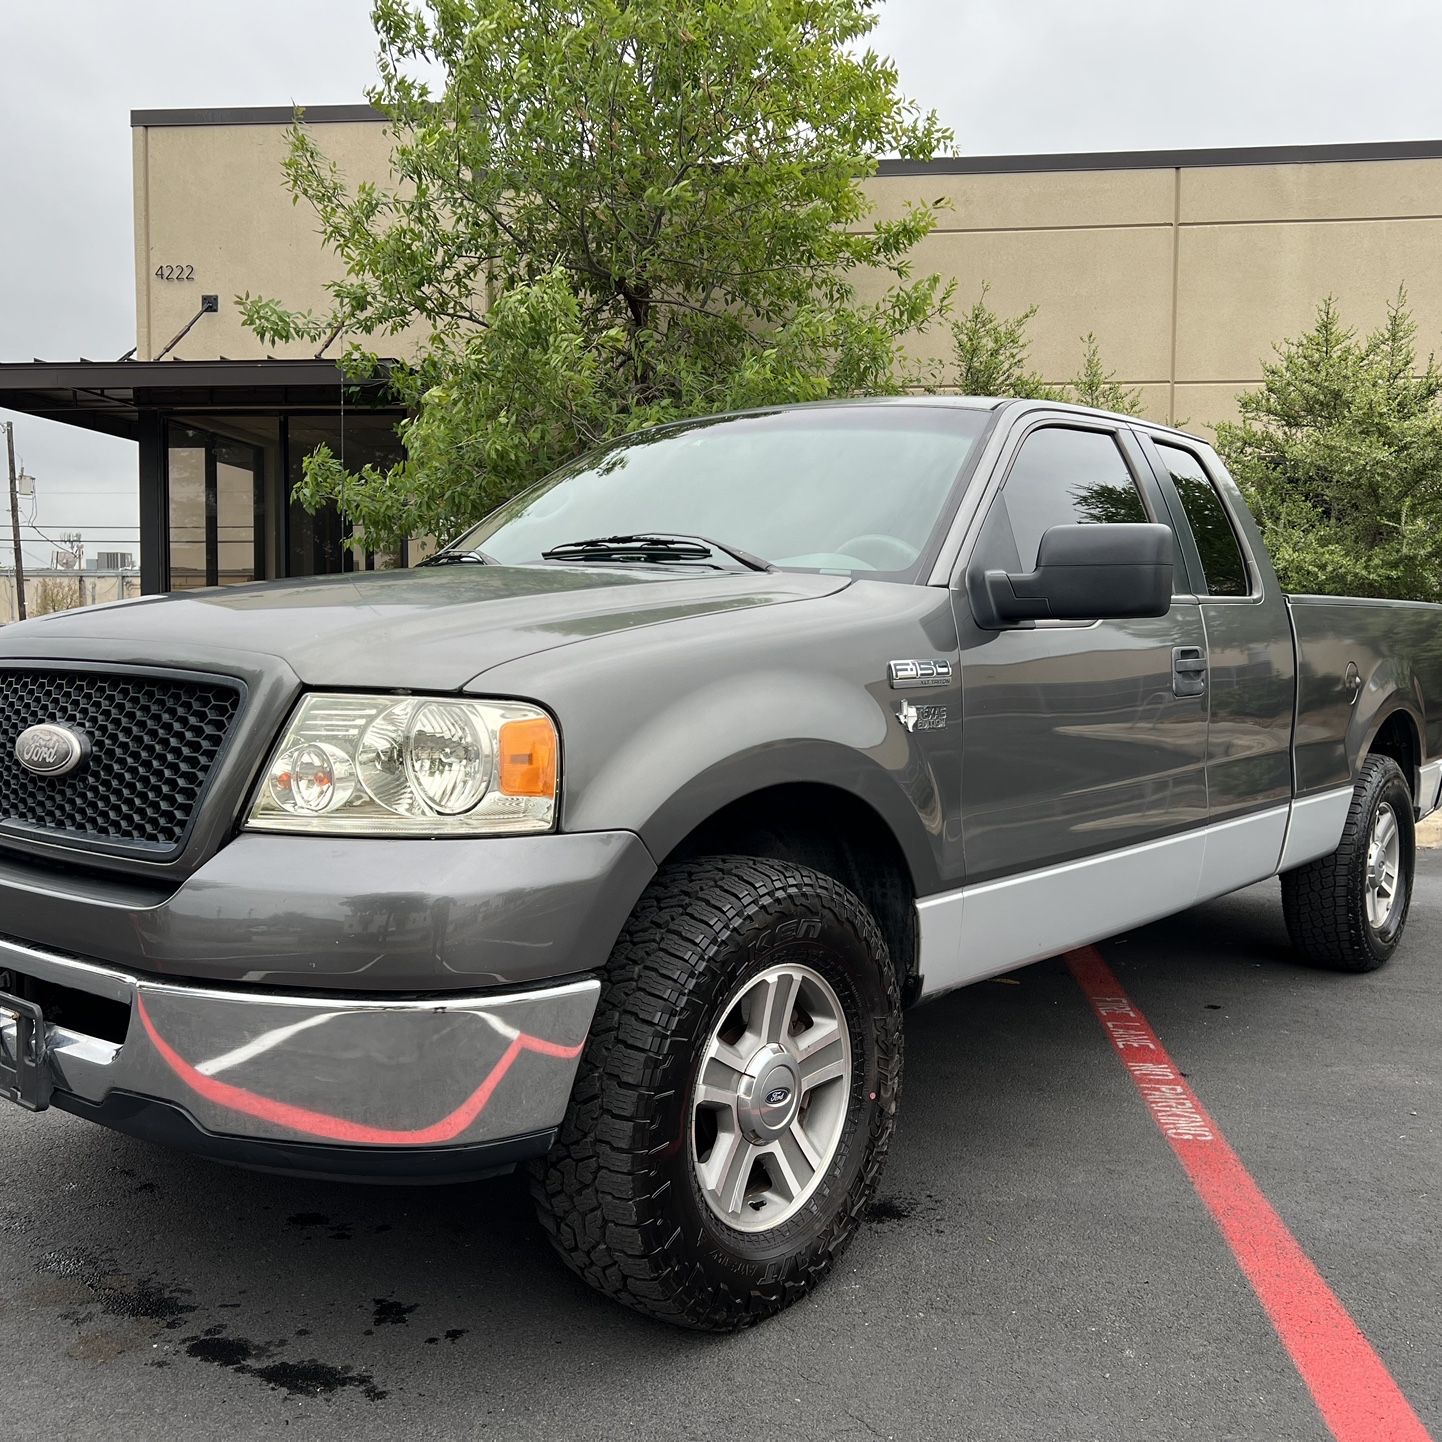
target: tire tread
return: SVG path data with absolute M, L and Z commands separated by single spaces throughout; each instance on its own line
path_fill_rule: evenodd
M 799 865 L 755 858 L 715 857 L 671 864 L 663 870 L 635 908 L 607 964 L 601 995 L 566 1116 L 550 1154 L 531 1165 L 530 1185 L 540 1225 L 566 1264 L 595 1289 L 650 1317 L 701 1330 L 730 1331 L 776 1312 L 816 1285 L 857 1229 L 876 1185 L 892 1131 L 901 1065 L 899 1020 L 890 1045 L 877 1048 L 879 1064 L 889 1070 L 877 1091 L 893 1098 L 892 1106 L 875 1108 L 863 1167 L 825 1231 L 825 1244 L 787 1269 L 777 1288 L 741 1290 L 714 1285 L 688 1255 L 678 1227 L 664 1235 L 666 1181 L 656 1187 L 648 1160 L 659 1144 L 652 1123 L 675 1091 L 665 1080 L 691 1041 L 668 1024 L 688 1011 L 703 980 L 705 957 L 759 908 L 789 896 L 828 911 L 858 932 L 871 954 L 881 959 L 891 1018 L 899 1018 L 900 992 L 880 931 L 861 902 L 833 878 Z
M 1393 758 L 1374 754 L 1366 759 L 1359 771 L 1339 845 L 1332 853 L 1282 875 L 1281 884 L 1285 923 L 1294 948 L 1310 963 L 1329 969 L 1360 973 L 1376 969 L 1388 959 L 1403 928 L 1400 924 L 1391 944 L 1379 953 L 1358 900 L 1359 873 L 1365 870 L 1371 820 L 1377 797 L 1394 779 L 1407 791 L 1405 778 Z M 1411 885 L 1410 869 L 1405 867 L 1409 896 Z

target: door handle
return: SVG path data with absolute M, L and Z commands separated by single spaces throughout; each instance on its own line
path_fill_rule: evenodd
M 1197 647 L 1177 646 L 1172 649 L 1173 695 L 1180 697 L 1200 696 L 1206 692 L 1207 661 L 1203 650 Z

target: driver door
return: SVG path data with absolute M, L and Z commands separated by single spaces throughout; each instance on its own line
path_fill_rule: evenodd
M 1196 898 L 1207 813 L 1207 636 L 1179 549 L 1175 551 L 1172 607 L 1165 616 L 1136 619 L 1020 622 L 985 630 L 974 619 L 963 583 L 952 590 L 961 641 L 963 715 L 961 824 L 967 881 L 961 910 L 959 979 L 971 980 L 1183 908 Z M 1031 415 L 1010 445 L 1002 483 L 986 511 L 967 566 L 1026 573 L 1034 568 L 1042 534 L 1053 525 L 1171 522 L 1153 476 L 1129 430 L 1087 417 Z

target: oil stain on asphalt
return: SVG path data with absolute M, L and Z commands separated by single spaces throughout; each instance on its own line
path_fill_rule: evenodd
M 188 1290 L 126 1272 L 115 1260 L 91 1251 L 59 1248 L 46 1251 L 34 1265 L 44 1280 L 26 1295 L 31 1303 L 62 1305 L 60 1315 L 81 1333 L 67 1354 L 81 1361 L 109 1362 L 145 1346 L 158 1330 L 174 1331 L 191 1322 L 200 1309 Z M 275 1356 L 282 1343 L 267 1345 L 229 1335 L 223 1326 L 212 1326 L 203 1333 L 184 1338 L 184 1354 L 195 1361 L 223 1367 L 293 1396 L 315 1398 L 351 1389 L 374 1403 L 390 1395 L 368 1370 L 323 1362 L 315 1358 L 289 1360 Z M 403 1324 L 416 1307 L 387 1299 L 375 1299 L 377 1324 Z M 119 1326 L 95 1327 L 99 1315 L 119 1320 Z M 170 1367 L 170 1359 L 160 1356 L 149 1361 L 151 1367 Z M 300 1225 L 329 1225 L 328 1219 L 317 1216 Z M 241 1303 L 220 1303 L 221 1308 L 238 1308 Z M 298 1328 L 296 1338 L 309 1335 L 309 1329 Z
M 391 1326 L 408 1325 L 408 1316 L 417 1310 L 419 1304 L 404 1304 L 394 1299 L 386 1298 L 373 1298 L 373 1326 L 377 1327 L 387 1325 Z
M 349 1367 L 326 1364 L 315 1359 L 272 1361 L 272 1348 L 224 1334 L 223 1328 L 212 1328 L 205 1335 L 189 1339 L 185 1353 L 195 1360 L 221 1366 L 238 1374 L 253 1377 L 292 1396 L 314 1397 L 332 1394 L 348 1388 L 356 1389 L 371 1402 L 380 1401 L 389 1395 L 386 1390 L 377 1386 L 371 1373 Z
M 57 1249 L 44 1253 L 36 1268 L 43 1274 L 77 1284 L 78 1295 L 98 1307 L 108 1315 L 134 1321 L 149 1321 L 172 1331 L 181 1326 L 186 1316 L 198 1310 L 196 1305 L 183 1299 L 189 1294 L 183 1290 L 167 1287 L 151 1279 L 136 1277 L 125 1272 L 113 1262 L 85 1251 Z M 77 1313 L 65 1315 L 78 1322 L 86 1320 Z
M 911 1216 L 916 1203 L 908 1198 L 892 1196 L 879 1198 L 870 1204 L 866 1212 L 867 1220 L 874 1223 L 903 1220 Z

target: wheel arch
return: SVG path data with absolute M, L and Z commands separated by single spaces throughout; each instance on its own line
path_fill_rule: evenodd
M 835 784 L 813 780 L 787 781 L 765 785 L 732 797 L 697 821 L 657 862 L 688 860 L 707 855 L 746 855 L 791 862 L 825 872 L 854 892 L 870 910 L 887 941 L 905 1001 L 913 1000 L 918 982 L 917 880 L 904 846 L 884 816 L 868 801 Z
M 757 854 L 825 869 L 871 905 L 896 956 L 902 982 L 915 970 L 915 901 L 953 885 L 950 869 L 959 862 L 959 841 L 946 835 L 947 796 L 955 781 L 937 762 L 950 754 L 933 745 L 933 732 L 912 734 L 895 720 L 888 693 L 830 673 L 767 667 L 674 689 L 640 717 L 614 689 L 589 690 L 586 715 L 562 713 L 562 830 L 624 829 L 639 835 L 656 866 L 697 851 L 700 836 L 711 855 L 725 852 Z
M 1358 766 L 1372 755 L 1386 755 L 1396 761 L 1406 780 L 1415 804 L 1420 795 L 1420 775 L 1423 758 L 1421 722 L 1409 706 L 1395 703 L 1392 710 L 1384 709 L 1375 721 L 1359 755 Z M 1399 699 L 1395 692 L 1391 698 L 1394 703 Z

